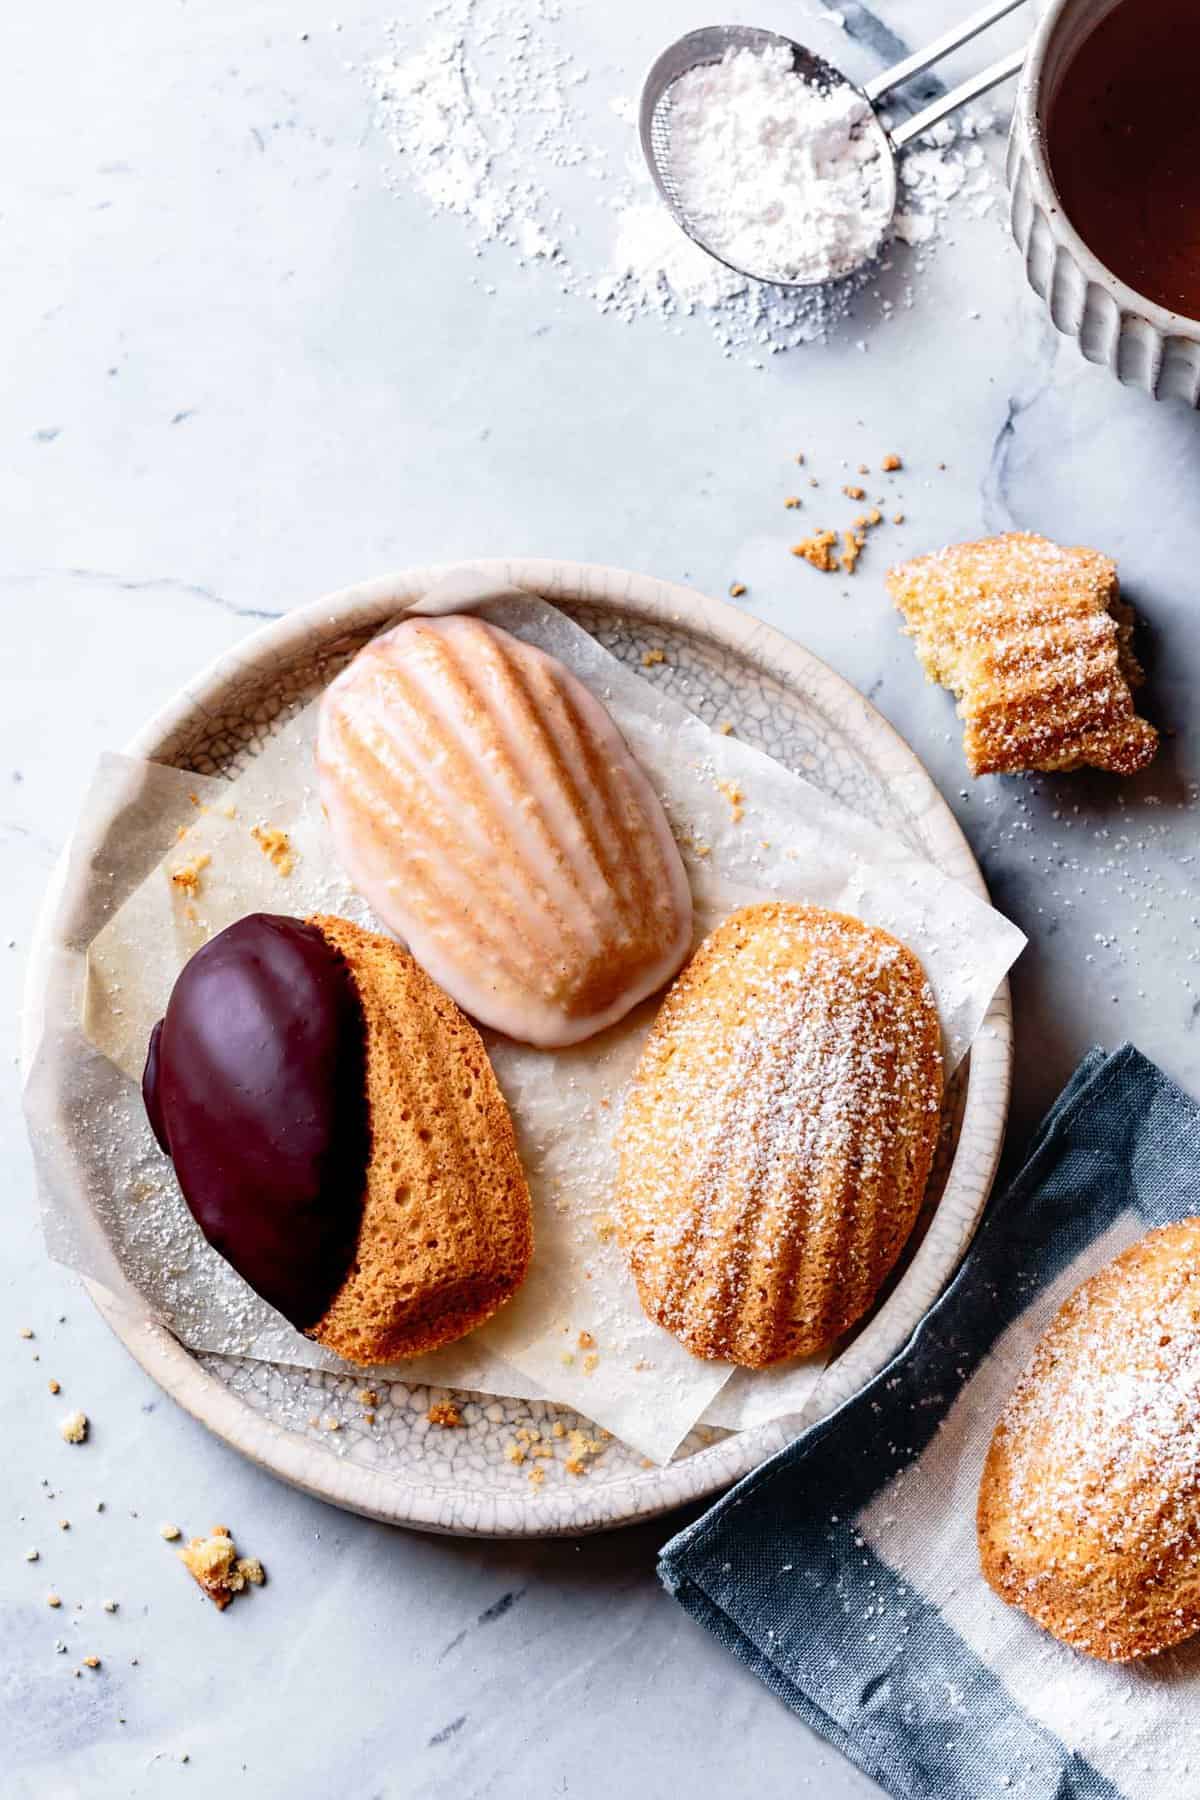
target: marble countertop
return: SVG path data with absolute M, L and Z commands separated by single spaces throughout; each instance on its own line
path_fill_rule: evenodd
M 381 25 L 362 0 L 346 0 L 339 29 L 284 0 L 18 9 L 0 28 L 0 126 L 10 173 L 0 229 L 0 310 L 4 339 L 0 518 L 4 1034 L 13 1070 L 2 1111 L 7 1233 L 0 1284 L 2 1471 L 0 1721 L 8 1796 L 194 1794 L 593 1797 L 685 1791 L 848 1797 L 878 1791 L 819 1743 L 670 1602 L 652 1574 L 663 1525 L 573 1543 L 500 1545 L 406 1535 L 325 1508 L 250 1467 L 160 1397 L 41 1246 L 15 1072 L 22 968 L 42 892 L 98 752 L 119 745 L 181 680 L 262 620 L 354 579 L 413 562 L 475 554 L 553 554 L 635 567 L 719 593 L 740 580 L 747 610 L 794 635 L 864 690 L 926 760 L 957 811 L 999 904 L 1031 937 L 1013 980 L 1018 1048 L 1011 1142 L 1018 1143 L 1088 1044 L 1131 1038 L 1185 1085 L 1197 1087 L 1196 688 L 1200 680 L 1200 420 L 1122 389 L 1057 337 L 1026 287 L 1000 219 L 957 210 L 890 322 L 867 304 L 833 339 L 766 360 L 724 359 L 697 323 L 606 318 L 539 268 L 473 257 L 459 224 L 389 186 L 360 66 L 382 48 Z M 1150 711 L 1172 734 L 1143 778 L 966 782 L 950 700 L 926 685 L 888 606 L 880 576 L 894 556 L 1016 525 L 1111 551 L 1147 627 Z M 822 577 L 787 556 L 794 516 L 783 511 L 797 448 L 835 489 L 859 463 L 902 452 L 905 523 L 873 541 L 853 581 Z M 555 31 L 585 35 L 592 78 L 627 94 L 661 42 L 699 20 L 680 0 L 649 10 L 618 0 L 602 14 L 565 4 Z M 222 1617 L 166 1561 L 157 1525 L 170 1517 L 195 1528 L 226 1518 L 271 1581 Z M 887 0 L 878 13 L 909 44 L 948 22 L 943 0 Z M 849 3 L 844 55 L 860 74 L 878 66 L 879 22 Z M 68 1449 L 56 1423 L 74 1405 L 94 1421 L 88 1445 Z M 766 0 L 741 15 L 799 31 L 795 9 Z M 810 41 L 835 53 L 838 28 L 809 4 Z

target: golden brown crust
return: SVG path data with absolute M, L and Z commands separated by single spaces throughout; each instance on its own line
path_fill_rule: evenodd
M 985 1463 L 978 1499 L 977 1523 L 982 1573 L 996 1592 L 1064 1642 L 1099 1659 L 1121 1661 L 1162 1651 L 1200 1629 L 1200 1217 L 1153 1231 L 1104 1267 L 1069 1298 L 1041 1338 L 997 1425 Z
M 510 1116 L 479 1034 L 454 1003 L 397 943 L 339 918 L 320 914 L 309 920 L 346 960 L 358 990 L 366 1027 L 366 1075 L 372 1139 L 355 1261 L 312 1336 L 334 1352 L 364 1366 L 418 1355 L 459 1338 L 491 1316 L 522 1284 L 532 1252 L 531 1203 Z
M 887 585 L 929 678 L 953 689 L 964 721 L 964 748 L 971 774 L 1073 769 L 1087 764 L 1121 774 L 1133 773 L 1151 760 L 1158 746 L 1158 732 L 1136 714 L 1130 688 L 1143 678 L 1131 648 L 1133 612 L 1119 597 L 1116 564 L 1088 548 L 1065 548 L 1035 534 L 1018 532 L 946 548 L 890 570 Z
M 920 1206 L 937 1136 L 942 1091 L 937 1012 L 917 958 L 893 937 L 845 915 L 778 902 L 743 908 L 710 934 L 666 995 L 634 1077 L 620 1132 L 619 1224 L 644 1309 L 697 1355 L 757 1367 L 826 1348 L 867 1311 L 904 1245 Z

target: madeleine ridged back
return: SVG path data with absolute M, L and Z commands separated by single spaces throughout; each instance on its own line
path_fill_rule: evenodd
M 815 908 L 768 902 L 734 913 L 708 937 L 668 992 L 638 1066 L 620 1129 L 619 1207 L 622 1235 L 645 1310 L 697 1355 L 756 1367 L 825 1348 L 867 1311 L 900 1252 L 919 1210 L 937 1137 L 941 1096 L 939 1029 L 935 1007 L 917 958 L 895 939 L 850 917 Z
M 359 993 L 366 1031 L 366 1075 L 371 1143 L 356 1257 L 329 1309 L 311 1334 L 333 1352 L 366 1366 L 426 1352 L 463 1335 L 490 1316 L 522 1284 L 532 1251 L 532 1211 L 512 1123 L 479 1033 L 399 944 L 337 917 L 317 916 L 310 920 L 345 958 Z
M 1131 647 L 1133 616 L 1119 598 L 1116 564 L 1095 549 L 1062 547 L 1034 533 L 1016 532 L 942 549 L 889 570 L 887 586 L 930 678 L 954 690 L 964 722 L 964 747 L 971 773 L 1072 769 L 1084 764 L 1131 774 L 1154 757 L 1157 731 L 1136 714 L 1131 690 L 1143 677 Z
M 318 753 L 322 795 L 341 862 L 380 918 L 408 943 L 421 965 L 474 1017 L 516 1038 L 549 1047 L 577 1042 L 613 1022 L 675 973 L 691 942 L 691 902 L 687 879 L 660 802 L 602 706 L 559 661 L 476 618 L 409 619 L 367 645 L 328 690 L 321 707 Z
M 995 1429 L 983 1472 L 977 1510 L 982 1573 L 996 1592 L 1067 1644 L 1103 1660 L 1123 1660 L 1160 1651 L 1200 1631 L 1200 1217 L 1153 1230 L 1091 1277 L 1066 1301 L 1040 1340 Z

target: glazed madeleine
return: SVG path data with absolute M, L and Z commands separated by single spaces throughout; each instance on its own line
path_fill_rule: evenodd
M 697 1356 L 757 1367 L 827 1348 L 868 1310 L 905 1243 L 920 1208 L 938 1132 L 942 1086 L 939 1021 L 918 959 L 890 935 L 843 914 L 771 902 L 737 911 L 706 939 L 666 996 L 635 1074 L 620 1130 L 619 1218 L 622 1237 L 645 1311 Z
M 1154 1230 L 1091 1277 L 1066 1301 L 1040 1340 L 994 1431 L 980 1486 L 977 1520 L 982 1573 L 996 1592 L 1062 1641 L 1100 1660 L 1122 1661 L 1163 1651 L 1200 1631 L 1200 1217 Z
M 366 646 L 328 689 L 321 705 L 318 746 L 321 791 L 339 859 L 354 884 L 434 979 L 473 1017 L 517 1039 L 548 1048 L 572 1044 L 613 1023 L 675 973 L 691 943 L 691 898 L 687 878 L 661 803 L 601 703 L 556 659 L 475 617 L 410 618 Z

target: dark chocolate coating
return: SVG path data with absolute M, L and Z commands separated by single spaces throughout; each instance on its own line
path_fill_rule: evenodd
M 300 1329 L 311 1328 L 323 1316 L 352 1262 L 361 1218 L 369 1140 L 366 1105 L 364 1024 L 356 989 L 347 965 L 316 928 L 287 917 L 253 913 L 226 929 L 195 953 L 177 979 L 164 1016 L 151 1035 L 143 1082 L 144 1103 L 155 1135 L 172 1159 L 185 1200 L 209 1242 L 259 1294 Z

